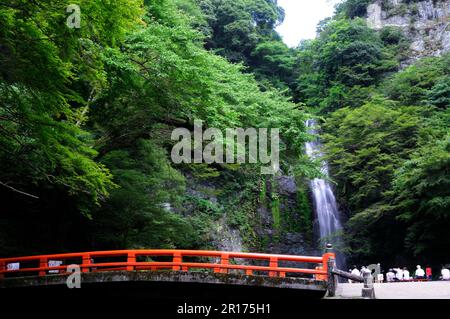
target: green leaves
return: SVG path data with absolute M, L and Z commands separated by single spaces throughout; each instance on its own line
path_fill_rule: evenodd
M 295 105 L 279 91 L 270 89 L 262 90 L 252 74 L 243 73 L 243 66 L 229 63 L 226 59 L 206 50 L 203 46 L 203 35 L 192 28 L 189 19 L 185 20 L 172 1 L 149 1 L 149 15 L 146 19 L 147 26 L 127 36 L 119 48 L 109 47 L 101 55 L 105 73 L 105 83 L 96 99 L 92 101 L 88 126 L 95 134 L 101 162 L 109 168 L 120 188 L 113 190 L 109 199 L 93 213 L 95 235 L 107 248 L 128 247 L 143 245 L 158 247 L 206 247 L 213 222 L 223 216 L 224 210 L 206 200 L 184 195 L 184 184 L 192 179 L 213 180 L 229 185 L 224 181 L 226 174 L 244 180 L 250 176 L 256 180 L 260 179 L 258 166 L 252 165 L 207 165 L 173 166 L 168 155 L 173 142 L 170 138 L 170 131 L 177 127 L 192 127 L 194 119 L 203 120 L 205 128 L 280 128 L 284 150 L 282 154 L 283 168 L 287 170 L 295 163 L 297 175 L 312 174 L 312 165 L 305 159 L 299 160 L 306 137 L 304 122 L 308 117 L 300 106 Z M 286 47 L 275 44 L 274 50 L 269 46 L 261 50 L 261 58 L 273 59 L 272 66 L 285 58 Z M 235 207 L 247 207 L 252 210 L 254 206 L 250 192 L 247 197 L 234 203 Z M 251 213 L 247 210 L 231 218 L 238 220 L 251 220 Z M 185 12 L 192 12 L 193 8 L 178 0 L 176 4 Z M 234 10 L 228 2 L 223 10 Z M 238 182 L 232 194 L 243 184 Z M 171 210 L 163 209 L 170 203 Z M 228 27 L 239 26 L 230 22 Z M 185 179 L 181 172 L 190 177 Z M 267 18 L 257 16 L 261 21 Z
M 396 100 L 405 105 L 421 105 L 431 104 L 440 107 L 448 107 L 448 89 L 446 88 L 448 84 L 448 75 L 450 71 L 450 54 L 446 54 L 441 58 L 434 57 L 422 59 L 415 64 L 410 66 L 403 71 L 396 74 L 388 81 L 383 85 L 384 91 L 389 97 Z
M 425 59 L 386 80 L 381 86 L 395 102 L 375 93 L 371 100 L 361 107 L 353 108 L 341 108 L 330 115 L 325 125 L 327 153 L 341 202 L 351 213 L 347 228 L 347 240 L 349 247 L 358 258 L 369 258 L 376 255 L 390 259 L 389 254 L 398 254 L 427 255 L 430 259 L 446 258 L 440 247 L 449 241 L 440 238 L 450 226 L 449 213 L 449 173 L 448 164 L 450 153 L 448 147 L 449 113 L 446 107 L 446 77 L 442 76 L 441 69 L 449 57 L 445 56 L 441 58 Z M 371 241 L 366 251 L 357 250 L 354 246 L 363 239 Z M 387 247 L 381 244 L 387 240 L 397 244 Z M 419 106 L 409 107 L 401 106 L 407 101 Z M 430 107 L 431 101 L 435 101 L 437 107 Z
M 450 77 L 443 77 L 438 80 L 427 94 L 426 99 L 428 103 L 439 108 L 446 109 L 450 107 Z
M 21 86 L 12 87 L 2 84 L 0 88 L 1 104 L 0 112 L 1 120 L 1 131 L 0 142 L 2 149 L 0 156 L 5 169 L 1 176 L 1 180 L 14 180 L 17 185 L 27 185 L 31 183 L 44 183 L 49 182 L 66 187 L 68 192 L 75 194 L 89 194 L 96 203 L 101 199 L 107 196 L 110 188 L 114 186 L 109 172 L 103 165 L 95 163 L 93 159 L 97 153 L 91 146 L 92 140 L 89 134 L 80 129 L 69 120 L 63 118 L 61 111 L 68 107 L 63 100 L 55 98 L 54 96 Z
M 258 80 L 264 84 L 264 80 L 279 89 L 294 89 L 297 75 L 297 58 L 294 50 L 288 48 L 282 41 L 264 41 L 257 45 L 251 54 L 252 56 L 251 66 Z
M 369 29 L 364 18 L 369 0 L 347 0 L 337 6 L 336 16 L 319 23 L 317 39 L 303 42 L 298 49 L 299 76 L 296 96 L 315 111 L 325 116 L 324 135 L 326 151 L 342 210 L 348 212 L 349 218 L 346 229 L 347 250 L 359 262 L 373 262 L 373 257 L 390 262 L 395 255 L 405 257 L 419 254 L 433 258 L 448 258 L 448 253 L 442 252 L 449 241 L 441 239 L 450 226 L 448 219 L 448 151 L 446 146 L 450 124 L 448 107 L 450 103 L 449 68 L 449 54 L 422 59 L 397 73 L 400 63 L 408 58 L 409 44 L 401 28 L 386 27 L 379 31 Z
M 394 192 L 396 196 L 395 203 L 399 209 L 398 219 L 408 224 L 406 246 L 416 254 L 426 254 L 435 257 L 446 256 L 446 251 L 440 251 L 439 247 L 444 247 L 450 243 L 446 234 L 450 225 L 450 136 L 446 136 L 443 140 L 421 147 L 403 166 L 396 174 L 394 181 Z
M 114 186 L 109 172 L 103 165 L 95 163 L 94 159 L 97 153 L 92 147 L 92 140 L 87 132 L 78 127 L 85 120 L 89 105 L 94 98 L 93 92 L 99 91 L 104 83 L 103 65 L 100 61 L 102 45 L 112 45 L 136 24 L 141 14 L 140 1 L 130 0 L 121 0 L 109 5 L 106 13 L 103 1 L 82 1 L 78 3 L 82 8 L 82 26 L 78 31 L 66 27 L 66 2 L 46 0 L 39 3 L 27 1 L 14 1 L 8 6 L 0 5 L 0 36 L 1 42 L 0 59 L 2 66 L 0 73 L 1 104 L 0 108 L 2 131 L 2 162 L 5 166 L 21 164 L 10 172 L 2 174 L 1 180 L 15 175 L 22 177 L 19 184 L 41 183 L 47 182 L 65 186 L 70 194 L 88 193 L 96 204 L 108 195 L 109 188 Z
M 381 199 L 385 190 L 389 189 L 389 182 L 395 169 L 400 163 L 402 158 L 408 154 L 408 149 L 413 148 L 416 144 L 419 125 L 419 119 L 407 111 L 415 111 L 411 109 L 397 110 L 389 108 L 380 101 L 367 104 L 359 108 L 352 110 L 348 108 L 341 109 L 331 116 L 325 126 L 326 132 L 333 133 L 326 136 L 327 142 L 327 154 L 330 160 L 339 186 L 338 190 L 347 201 L 351 210 L 359 210 Z M 345 195 L 341 188 L 345 184 Z
M 342 15 L 345 17 L 352 19 L 356 17 L 365 17 L 367 13 L 367 7 L 370 3 L 372 1 L 368 0 L 347 0 L 343 2 L 338 4 L 336 8 L 336 14 L 338 15 Z
M 197 0 L 201 7 L 206 14 L 209 24 L 211 37 L 207 40 L 207 47 L 216 51 L 228 59 L 233 62 L 243 62 L 247 65 L 250 60 L 251 53 L 260 41 L 262 37 L 270 35 L 274 33 L 273 29 L 277 22 L 283 19 L 283 13 L 274 2 L 267 0 L 242 0 L 232 1 L 210 0 Z
M 284 18 L 283 8 L 277 6 L 276 2 L 269 0 L 244 0 L 232 1 L 210 0 L 196 0 L 205 15 L 209 27 L 206 31 L 204 26 L 197 27 L 206 35 L 206 47 L 234 63 L 242 63 L 248 67 L 247 71 L 255 74 L 256 78 L 262 87 L 269 90 L 273 87 L 283 90 L 294 90 L 297 75 L 295 63 L 296 59 L 295 51 L 286 46 L 274 29 Z
M 305 65 L 301 66 L 298 88 L 298 96 L 306 100 L 307 104 L 313 107 L 319 107 L 323 113 L 331 112 L 342 107 L 350 106 L 354 107 L 362 105 L 370 96 L 371 87 L 377 85 L 386 72 L 396 70 L 398 62 L 390 50 L 383 42 L 377 32 L 367 27 L 365 20 L 361 19 L 348 20 L 344 19 L 329 20 L 323 27 L 318 38 L 308 43 L 304 43 L 299 49 L 300 61 Z

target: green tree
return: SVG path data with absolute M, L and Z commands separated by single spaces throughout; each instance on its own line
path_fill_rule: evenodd
M 298 97 L 305 99 L 310 106 L 319 107 L 324 112 L 329 112 L 345 106 L 359 106 L 369 97 L 370 93 L 366 88 L 378 84 L 386 72 L 393 70 L 397 67 L 398 62 L 387 48 L 376 31 L 368 28 L 364 20 L 360 19 L 348 20 L 340 19 L 326 22 L 322 27 L 321 33 L 317 39 L 300 47 L 300 59 L 307 63 L 306 74 L 300 73 L 298 85 Z
M 450 256 L 447 248 L 450 243 L 447 234 L 450 224 L 450 135 L 443 139 L 421 148 L 397 171 L 394 181 L 394 189 L 396 209 L 399 213 L 397 219 L 407 225 L 405 241 L 405 246 L 416 257 L 428 258 L 436 262 L 441 262 Z
M 352 19 L 358 17 L 365 17 L 367 14 L 367 8 L 368 6 L 371 2 L 371 0 L 347 0 L 338 4 L 336 7 L 336 15 L 340 15 L 344 17 Z
M 102 67 L 99 56 L 102 45 L 112 45 L 124 36 L 126 30 L 139 21 L 141 11 L 137 0 L 120 0 L 105 13 L 102 4 L 89 1 L 80 1 L 84 13 L 82 26 L 79 30 L 66 27 L 66 3 L 62 1 L 43 1 L 39 2 L 15 1 L 0 5 L 0 59 L 2 66 L 0 73 L 0 89 L 1 93 L 0 112 L 1 134 L 0 141 L 2 148 L 0 155 L 2 163 L 12 169 L 0 177 L 0 181 L 10 189 L 34 188 L 31 184 L 48 182 L 65 186 L 70 193 L 91 194 L 95 202 L 108 195 L 108 189 L 112 187 L 111 177 L 107 169 L 93 160 L 96 155 L 89 134 L 80 127 L 86 109 L 103 82 Z M 116 22 L 110 27 L 111 18 Z M 87 21 L 96 21 L 91 25 Z
M 447 54 L 440 58 L 436 57 L 425 58 L 410 66 L 403 71 L 393 75 L 391 79 L 385 82 L 383 86 L 384 92 L 387 96 L 406 105 L 422 105 L 431 104 L 442 107 L 447 107 L 446 102 L 446 95 L 448 92 L 445 85 L 448 81 L 448 75 L 450 71 L 450 54 Z

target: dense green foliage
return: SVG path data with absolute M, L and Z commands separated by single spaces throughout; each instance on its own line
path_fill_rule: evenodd
M 257 165 L 227 165 L 215 166 L 175 165 L 170 161 L 171 131 L 178 127 L 192 128 L 194 119 L 204 120 L 204 126 L 222 129 L 230 127 L 280 127 L 282 142 L 282 167 L 284 171 L 294 170 L 300 176 L 315 174 L 315 169 L 301 154 L 306 135 L 304 124 L 306 113 L 270 85 L 259 84 L 251 73 L 244 73 L 242 65 L 232 64 L 215 51 L 235 62 L 253 58 L 260 67 L 261 77 L 272 76 L 275 84 L 294 79 L 289 71 L 293 62 L 284 56 L 292 54 L 276 37 L 273 29 L 282 16 L 280 9 L 272 1 L 242 1 L 238 2 L 202 1 L 201 6 L 191 0 L 121 0 L 105 7 L 102 1 L 78 1 L 82 12 L 80 29 L 66 28 L 66 3 L 62 1 L 17 1 L 0 5 L 0 127 L 1 195 L 3 206 L 0 222 L 0 249 L 3 254 L 136 247 L 210 247 L 212 225 L 225 215 L 231 224 L 249 233 L 254 223 L 252 217 L 257 205 L 258 186 L 264 180 Z M 192 180 L 221 184 L 220 206 L 204 199 L 192 190 Z M 280 75 L 265 63 L 284 70 L 285 75 Z M 253 235 L 243 239 L 250 244 L 257 244 Z M 213 9 L 214 18 L 203 11 Z M 235 213 L 226 215 L 222 206 Z M 241 197 L 232 196 L 235 192 L 242 192 Z M 262 42 L 263 37 L 274 42 Z M 241 191 L 245 182 L 247 191 Z
M 360 17 L 365 15 L 365 6 L 368 1 L 355 1 L 349 0 L 339 5 L 335 18 L 323 22 L 320 27 L 320 34 L 316 40 L 305 42 L 299 47 L 300 65 L 298 96 L 303 99 L 325 119 L 323 138 L 326 142 L 326 151 L 341 208 L 348 218 L 345 228 L 346 250 L 352 261 L 369 263 L 381 261 L 387 263 L 415 261 L 440 263 L 448 261 L 448 240 L 444 234 L 445 230 L 450 228 L 449 185 L 449 166 L 450 154 L 448 150 L 450 121 L 448 108 L 450 95 L 449 87 L 450 55 L 422 59 L 399 71 L 399 64 L 407 55 L 408 42 L 399 29 L 389 27 L 377 32 L 369 29 Z
M 367 13 L 367 7 L 371 2 L 371 0 L 348 0 L 338 4 L 336 10 L 336 14 L 341 16 L 346 17 L 351 19 L 357 17 L 364 17 Z
M 241 0 L 233 1 L 211 0 L 195 0 L 202 9 L 206 17 L 207 28 L 200 28 L 206 35 L 206 47 L 225 57 L 230 61 L 236 63 L 243 63 L 255 76 L 263 88 L 275 87 L 281 89 L 290 89 L 292 95 L 297 75 L 296 59 L 296 51 L 287 47 L 282 41 L 279 35 L 273 29 L 284 20 L 284 10 L 273 0 Z
M 343 108 L 333 113 L 326 125 L 328 153 L 334 169 L 334 175 L 338 184 L 337 190 L 343 203 L 350 212 L 348 239 L 352 255 L 365 258 L 379 257 L 390 261 L 395 256 L 428 258 L 437 262 L 449 257 L 443 246 L 450 244 L 442 232 L 450 227 L 449 204 L 449 166 L 450 154 L 448 150 L 450 120 L 448 108 L 449 93 L 445 85 L 450 71 L 449 54 L 441 58 L 429 58 L 415 64 L 387 79 L 380 86 L 378 94 L 385 92 L 385 97 L 373 97 L 363 106 L 355 108 Z
M 323 26 L 319 36 L 316 40 L 302 43 L 299 50 L 300 66 L 300 75 L 298 83 L 298 95 L 300 99 L 305 101 L 311 107 L 319 108 L 324 112 L 329 112 L 347 106 L 357 106 L 363 104 L 369 96 L 373 86 L 377 85 L 385 74 L 396 69 L 398 65 L 396 53 L 399 49 L 398 42 L 392 43 L 384 42 L 380 34 L 368 28 L 364 20 L 359 18 L 354 20 L 340 19 L 327 21 Z

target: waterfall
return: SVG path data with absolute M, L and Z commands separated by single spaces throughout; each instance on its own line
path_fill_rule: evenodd
M 337 202 L 331 185 L 326 179 L 317 178 L 310 181 L 310 185 L 313 197 L 314 208 L 320 231 L 320 238 L 326 240 L 327 243 L 330 242 L 335 245 L 339 243 L 339 237 L 334 235 L 342 229 L 342 225 L 340 219 L 340 214 L 337 206 Z M 322 157 L 322 145 L 319 139 L 314 140 L 306 143 L 306 153 L 310 158 L 314 159 Z M 315 120 L 307 120 L 306 124 L 309 133 L 315 135 L 318 133 L 316 127 L 317 124 Z M 327 162 L 323 161 L 321 163 L 321 171 L 325 176 L 329 176 L 329 171 Z M 340 258 L 338 253 L 337 263 L 343 265 L 343 257 Z

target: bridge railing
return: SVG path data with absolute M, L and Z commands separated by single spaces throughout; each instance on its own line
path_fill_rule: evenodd
M 302 274 L 313 275 L 316 280 L 327 280 L 329 275 L 328 268 L 328 260 L 335 257 L 334 253 L 327 253 L 320 257 L 294 256 L 251 253 L 188 250 L 123 250 L 119 251 L 104 251 L 62 254 L 45 255 L 0 259 L 0 279 L 11 276 L 37 275 L 42 276 L 65 273 L 68 265 L 78 265 L 82 272 L 123 271 L 158 271 L 162 270 L 183 271 L 208 270 L 212 272 L 225 274 L 237 271 L 249 276 L 262 274 L 272 277 L 287 277 Z M 303 264 L 311 264 L 312 268 L 283 267 L 279 264 L 284 262 Z M 261 265 L 254 265 L 255 261 Z

